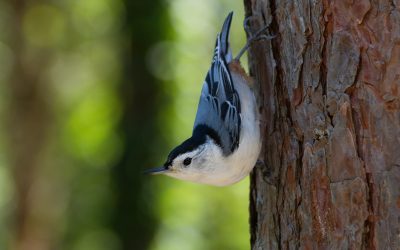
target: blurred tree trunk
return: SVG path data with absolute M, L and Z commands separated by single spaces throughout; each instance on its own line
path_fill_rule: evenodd
M 48 131 L 51 123 L 51 118 L 46 94 L 46 85 L 43 80 L 43 75 L 50 53 L 45 50 L 36 50 L 28 46 L 23 33 L 23 20 L 27 5 L 25 1 L 12 1 L 13 14 L 13 20 L 9 23 L 12 27 L 8 42 L 14 56 L 13 68 L 8 87 L 10 94 L 7 122 L 8 155 L 14 183 L 15 205 L 15 211 L 13 225 L 14 230 L 12 248 L 18 250 L 37 249 L 44 250 L 53 248 L 55 234 L 52 225 L 52 209 L 49 204 L 48 195 L 52 192 L 46 189 L 46 183 L 41 183 L 41 173 L 46 157 L 46 148 Z
M 250 72 L 260 84 L 259 88 L 263 119 L 265 123 L 263 152 L 260 157 L 265 161 L 265 168 L 257 167 L 251 177 L 251 241 L 253 249 L 399 249 L 400 239 L 400 70 L 400 2 L 387 0 L 377 1 L 301 1 L 245 0 L 246 16 L 253 16 L 250 23 L 253 31 L 268 25 L 270 33 L 278 35 L 271 41 L 262 40 L 253 45 L 249 55 Z
M 148 249 L 154 235 L 157 222 L 156 217 L 156 208 L 151 206 L 155 202 L 150 200 L 156 197 L 157 190 L 151 190 L 155 185 L 142 174 L 143 170 L 155 164 L 154 154 L 166 144 L 164 140 L 157 135 L 161 134 L 159 112 L 163 105 L 165 97 L 163 90 L 163 83 L 152 75 L 149 71 L 147 60 L 149 51 L 155 44 L 165 39 L 168 20 L 168 9 L 163 0 L 147 1 L 136 1 L 126 0 L 125 4 L 127 12 L 125 31 L 127 44 L 123 51 L 125 69 L 121 85 L 121 91 L 124 113 L 121 125 L 124 141 L 124 150 L 121 159 L 113 169 L 116 195 L 116 206 L 113 221 L 114 227 L 122 243 L 122 249 Z

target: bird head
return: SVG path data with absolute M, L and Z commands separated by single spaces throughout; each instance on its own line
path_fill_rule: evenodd
M 181 144 L 173 149 L 168 156 L 166 161 L 162 167 L 154 168 L 147 171 L 145 173 L 156 174 L 164 174 L 179 179 L 191 181 L 198 181 L 208 176 L 214 167 L 213 161 L 216 151 L 218 151 L 218 147 L 209 136 L 199 137 L 192 136 L 192 137 L 186 140 Z

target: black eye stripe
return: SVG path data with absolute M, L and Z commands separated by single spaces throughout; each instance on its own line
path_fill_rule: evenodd
M 187 166 L 191 164 L 192 158 L 188 157 L 189 158 L 185 158 L 183 162 L 184 165 Z

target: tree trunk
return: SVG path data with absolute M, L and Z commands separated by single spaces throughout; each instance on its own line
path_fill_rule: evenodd
M 159 123 L 161 107 L 165 105 L 167 97 L 164 90 L 163 82 L 155 78 L 150 71 L 146 60 L 150 49 L 159 42 L 165 39 L 169 20 L 166 14 L 168 9 L 162 1 L 158 0 L 148 2 L 125 0 L 124 2 L 127 13 L 124 33 L 127 43 L 122 47 L 123 55 L 122 59 L 125 65 L 120 91 L 122 104 L 124 108 L 124 113 L 119 127 L 124 139 L 122 156 L 113 169 L 114 190 L 116 203 L 112 219 L 112 225 L 121 242 L 121 249 L 125 250 L 136 249 L 149 249 L 158 223 L 153 199 L 156 192 L 154 183 L 149 182 L 150 178 L 145 178 L 141 173 L 144 167 L 154 166 L 154 149 L 161 150 L 163 145 L 167 145 L 166 141 L 160 136 L 163 124 Z
M 47 68 L 51 50 L 42 50 L 29 46 L 24 36 L 23 25 L 24 14 L 27 10 L 28 1 L 13 1 L 10 5 L 14 13 L 13 18 L 10 22 L 10 32 L 7 36 L 7 42 L 13 53 L 14 62 L 7 88 L 10 94 L 8 105 L 8 113 L 5 123 L 9 132 L 5 135 L 7 142 L 8 158 L 14 183 L 15 211 L 13 221 L 13 238 L 10 248 L 16 250 L 39 249 L 44 250 L 53 249 L 58 235 L 55 231 L 55 212 L 57 208 L 53 205 L 55 193 L 48 189 L 54 182 L 45 180 L 48 176 L 44 175 L 44 169 L 48 166 L 49 156 L 47 146 L 49 142 L 48 137 L 52 122 L 51 109 L 48 104 L 47 84 L 44 80 L 44 72 Z
M 246 16 L 251 16 L 250 25 L 253 32 L 267 25 L 271 34 L 278 35 L 271 41 L 261 40 L 252 45 L 249 55 L 250 74 L 254 76 L 259 86 L 261 110 L 264 128 L 262 153 L 259 157 L 265 162 L 265 166 L 255 168 L 251 177 L 251 241 L 253 249 L 399 249 L 400 243 L 400 44 L 400 1 L 287 1 L 245 0 Z

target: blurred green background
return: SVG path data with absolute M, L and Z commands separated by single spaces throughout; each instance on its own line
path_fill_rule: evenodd
M 244 13 L 241 1 L 219 0 L 155 0 L 151 1 L 113 0 L 44 0 L 40 1 L 20 0 L 0 0 L 0 148 L 0 249 L 35 250 L 58 249 L 93 250 L 150 249 L 154 250 L 249 249 L 248 210 L 248 179 L 233 186 L 220 188 L 188 183 L 163 176 L 144 176 L 140 171 L 162 164 L 171 148 L 190 136 L 202 83 L 211 60 L 216 35 L 229 11 L 235 11 L 231 34 L 234 55 L 246 41 L 242 23 Z

